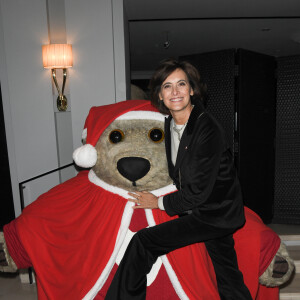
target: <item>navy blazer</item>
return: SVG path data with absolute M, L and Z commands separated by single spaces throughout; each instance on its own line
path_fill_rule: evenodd
M 183 133 L 179 147 L 175 167 L 171 160 L 171 145 L 170 122 L 173 116 L 169 116 L 165 121 L 165 136 L 166 154 L 168 162 L 169 173 L 179 191 L 163 197 L 163 204 L 168 215 L 179 215 L 186 212 L 192 213 L 195 217 L 204 222 L 220 228 L 235 230 L 243 225 L 245 221 L 243 203 L 240 187 L 233 161 L 232 153 L 226 140 L 225 133 L 221 126 L 204 108 L 199 101 L 194 107 L 189 118 L 187 125 Z

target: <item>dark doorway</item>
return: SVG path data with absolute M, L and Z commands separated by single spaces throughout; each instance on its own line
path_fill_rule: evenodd
M 273 217 L 274 195 L 275 135 L 276 117 L 276 61 L 274 57 L 242 49 L 230 49 L 219 51 L 185 56 L 181 59 L 188 60 L 198 68 L 202 77 L 208 88 L 208 98 L 207 109 L 220 121 L 224 128 L 235 155 L 235 162 L 241 183 L 245 205 L 252 209 L 262 218 L 265 223 L 270 223 Z
M 8 158 L 7 145 L 4 120 L 3 105 L 2 99 L 1 86 L 0 87 L 0 145 L 0 188 L 1 192 L 0 211 L 0 229 L 2 229 L 4 225 L 8 223 L 15 218 L 13 199 L 11 183 L 9 164 Z

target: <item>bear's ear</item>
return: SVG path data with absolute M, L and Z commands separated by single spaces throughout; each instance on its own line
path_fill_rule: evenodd
M 96 164 L 97 160 L 97 152 L 95 148 L 95 147 L 90 144 L 86 144 L 76 149 L 73 153 L 73 159 L 76 165 L 83 168 L 90 168 L 94 166 Z

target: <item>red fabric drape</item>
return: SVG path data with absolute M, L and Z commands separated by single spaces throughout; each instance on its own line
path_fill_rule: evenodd
M 28 257 L 37 274 L 38 291 L 39 299 L 82 299 L 94 285 L 103 271 L 112 254 L 121 224 L 125 206 L 127 202 L 123 197 L 104 190 L 89 181 L 87 172 L 83 171 L 74 178 L 52 189 L 26 208 L 21 215 L 10 225 L 6 227 L 5 237 L 13 258 L 17 262 L 19 267 L 28 267 Z M 246 220 L 245 226 L 234 234 L 235 244 L 239 266 L 244 275 L 244 279 L 254 300 L 278 300 L 278 288 L 267 288 L 259 284 L 258 279 L 261 269 L 262 262 L 270 261 L 276 253 L 280 243 L 278 236 L 262 223 L 259 217 L 249 209 L 245 208 Z M 167 255 L 169 261 L 180 283 L 190 300 L 219 300 L 213 267 L 210 259 L 203 244 L 195 244 L 177 250 Z M 165 212 L 158 210 L 152 210 L 156 224 L 172 219 Z M 24 249 L 19 252 L 18 239 Z M 168 277 L 163 287 L 170 286 Z M 165 270 L 158 276 L 166 276 Z M 22 262 L 20 255 L 27 258 Z M 262 236 L 269 237 L 262 240 Z

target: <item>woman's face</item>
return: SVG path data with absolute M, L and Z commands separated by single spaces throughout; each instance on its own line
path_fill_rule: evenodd
M 183 111 L 187 108 L 190 109 L 192 105 L 190 96 L 194 95 L 193 94 L 193 90 L 190 85 L 186 73 L 181 69 L 177 69 L 171 73 L 162 84 L 161 89 L 159 94 L 160 100 L 162 100 L 167 108 L 170 110 L 171 114 L 178 112 Z

